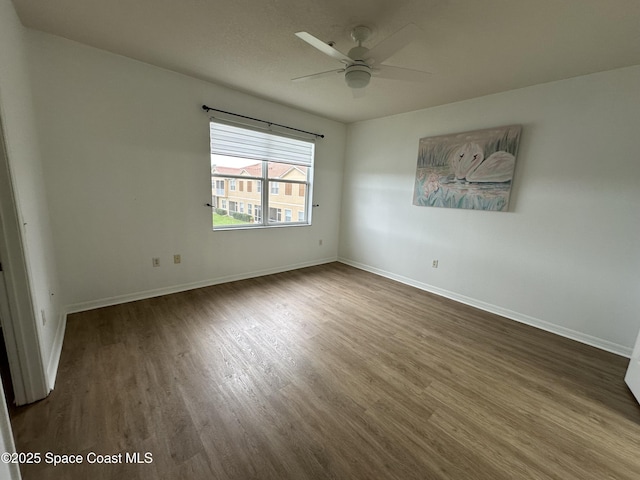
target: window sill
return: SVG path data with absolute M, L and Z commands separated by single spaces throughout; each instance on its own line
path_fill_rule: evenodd
M 263 225 L 252 225 L 224 226 L 211 228 L 213 232 L 224 231 L 249 230 L 257 230 L 278 228 L 301 227 L 307 227 L 311 226 L 311 223 L 289 223 L 285 224 Z

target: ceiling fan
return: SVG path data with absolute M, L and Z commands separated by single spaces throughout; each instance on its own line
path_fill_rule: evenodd
M 354 27 L 351 32 L 351 37 L 357 44 L 346 55 L 334 48 L 332 44 L 326 43 L 306 32 L 298 32 L 294 34 L 323 53 L 345 64 L 342 68 L 291 79 L 297 82 L 334 76 L 338 74 L 344 74 L 344 78 L 348 86 L 353 89 L 354 96 L 370 83 L 372 75 L 381 78 L 418 82 L 425 82 L 431 73 L 381 64 L 402 48 L 410 43 L 420 35 L 421 31 L 415 24 L 409 24 L 404 27 L 370 49 L 362 45 L 370 36 L 372 32 L 371 28 L 363 25 Z

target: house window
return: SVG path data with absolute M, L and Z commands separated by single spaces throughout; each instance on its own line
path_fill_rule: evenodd
M 223 199 L 221 202 L 221 207 L 222 209 L 226 209 L 227 207 L 227 201 Z
M 215 183 L 215 195 L 218 196 L 224 196 L 225 192 L 224 184 L 224 180 L 216 180 Z
M 279 208 L 269 208 L 269 220 L 276 222 L 281 222 L 282 218 L 282 210 Z
M 227 181 L 228 189 L 224 196 L 229 205 L 228 217 L 224 217 L 213 211 L 213 226 L 215 230 L 221 229 L 265 227 L 297 224 L 309 225 L 311 220 L 310 209 L 315 145 L 313 141 L 293 138 L 277 134 L 240 127 L 212 120 L 210 124 L 211 168 L 214 197 L 220 185 Z M 284 184 L 284 195 L 280 196 L 280 184 Z M 247 214 L 244 213 L 245 202 L 247 206 Z M 256 183 L 255 193 L 252 185 Z M 246 193 L 244 188 L 246 182 Z M 264 182 L 266 187 L 262 188 Z

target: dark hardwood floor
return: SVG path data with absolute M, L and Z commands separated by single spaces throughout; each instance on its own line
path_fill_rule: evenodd
M 346 479 L 446 479 L 457 480 L 546 479 L 569 480 L 640 479 L 640 408 L 622 381 L 629 360 L 337 263 L 79 313 L 69 317 L 56 388 L 46 400 L 13 411 L 12 421 L 18 451 L 84 455 L 81 465 L 25 465 L 22 469 L 25 480 L 45 479 Z M 88 464 L 88 453 L 112 455 L 138 452 L 152 454 L 152 463 Z

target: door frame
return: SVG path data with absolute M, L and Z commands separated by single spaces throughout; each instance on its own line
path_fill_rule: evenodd
M 4 293 L 0 295 L 1 320 L 15 397 L 15 405 L 21 405 L 45 398 L 49 392 L 40 345 L 37 318 L 34 307 L 28 265 L 24 248 L 20 218 L 16 202 L 8 156 L 7 144 L 0 110 L 0 260 L 3 266 L 3 279 L 1 287 Z
M 3 234 L 2 229 L 2 220 L 0 217 L 0 325 L 2 328 L 5 346 L 9 363 L 9 368 L 15 399 L 8 398 L 9 402 L 13 401 L 17 404 L 21 404 L 26 397 L 25 387 L 22 377 L 22 371 L 17 352 L 17 345 L 13 325 L 13 321 L 9 304 L 4 276 L 4 265 L 2 259 L 4 256 L 1 251 L 4 250 Z
M 639 332 L 634 348 L 625 377 L 625 381 L 638 402 L 640 403 L 640 334 Z

